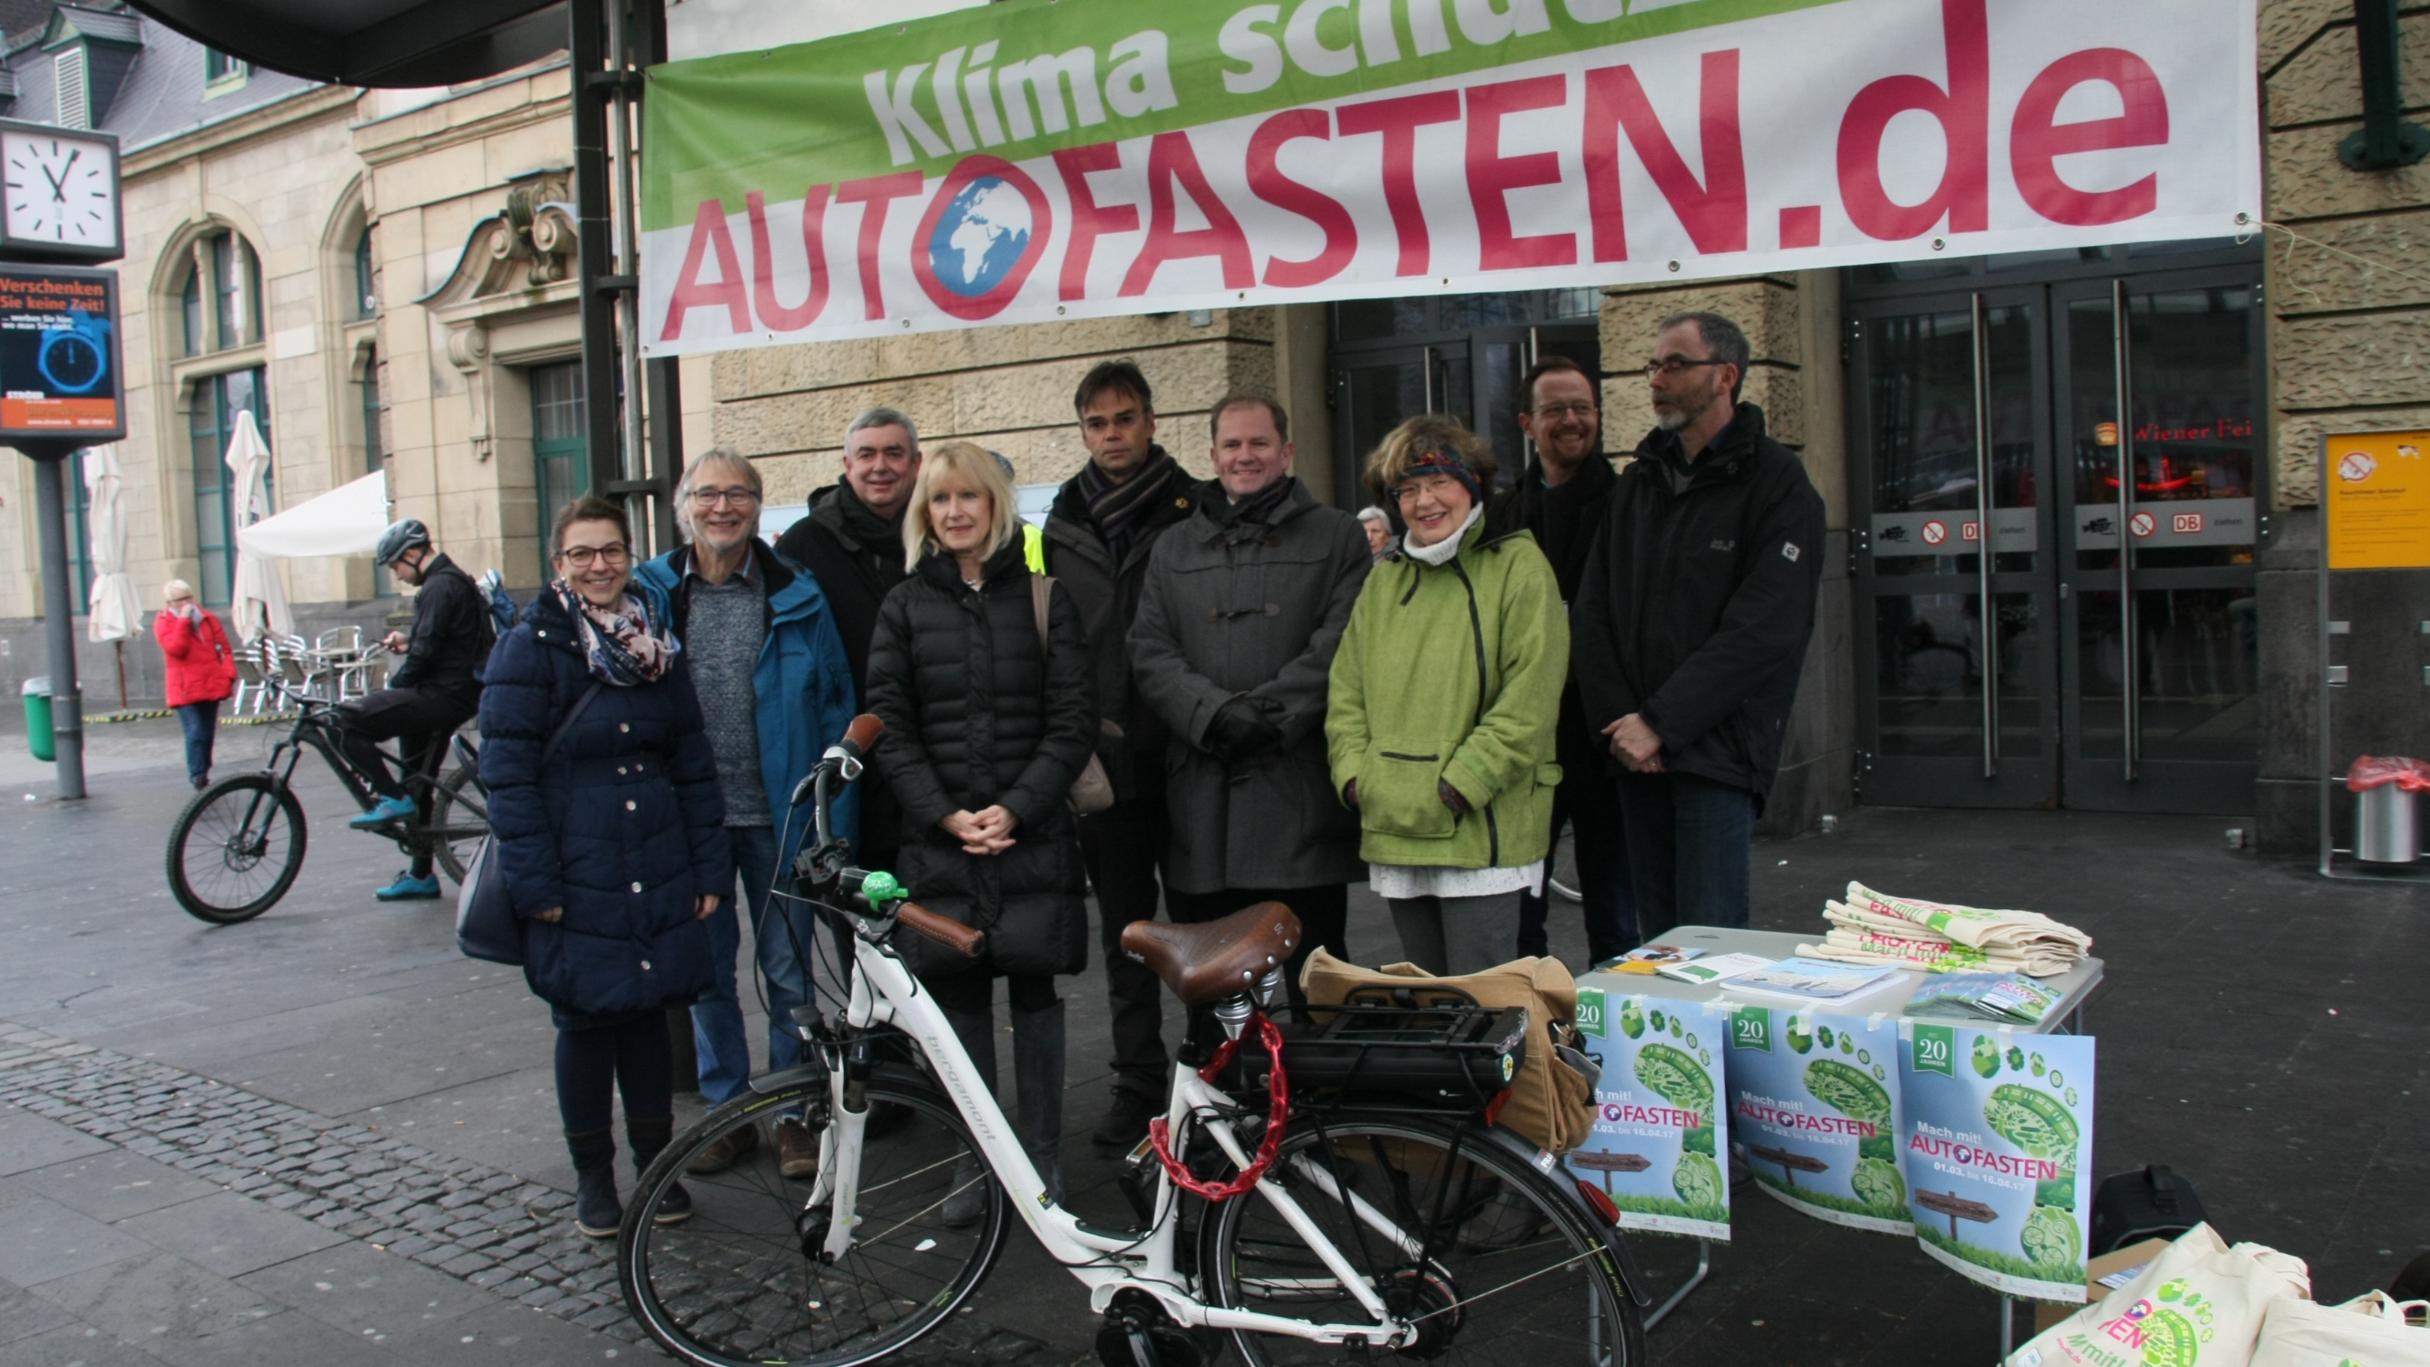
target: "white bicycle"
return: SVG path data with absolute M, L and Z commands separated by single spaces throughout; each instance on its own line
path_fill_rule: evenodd
M 864 716 L 804 787 L 815 797 L 816 843 L 798 867 L 797 886 L 853 932 L 849 1002 L 832 1023 L 804 1007 L 795 1024 L 823 1062 L 768 1077 L 676 1139 L 641 1178 L 620 1231 L 619 1266 L 626 1303 L 654 1341 L 693 1364 L 862 1364 L 900 1351 L 940 1325 L 972 1296 L 1003 1247 L 1012 1212 L 1087 1291 L 1102 1361 L 1192 1367 L 1219 1357 L 1227 1338 L 1248 1364 L 1369 1361 L 1381 1355 L 1523 1367 L 1572 1362 L 1632 1367 L 1643 1361 L 1642 1297 L 1610 1203 L 1543 1151 L 1486 1121 L 1523 1048 L 1524 1014 L 1402 1000 L 1344 1011 L 1288 1042 L 1255 1008 L 1299 938 L 1296 918 L 1273 902 L 1206 924 L 1134 923 L 1122 938 L 1189 1005 L 1211 1005 L 1233 1041 L 1207 1069 L 1177 1064 L 1163 1121 L 1133 1155 L 1127 1179 L 1139 1227 L 1105 1229 L 1058 1206 L 933 1000 L 890 946 L 897 927 L 976 956 L 982 934 L 910 903 L 890 876 L 848 869 L 827 825 L 832 788 L 855 777 L 879 724 Z M 692 1155 L 742 1126 L 805 1112 L 818 1128 L 818 1169 L 810 1179 L 782 1179 L 769 1152 L 705 1179 L 685 1173 Z M 693 1213 L 679 1223 L 658 1223 L 661 1204 L 681 1185 Z M 925 1056 L 927 1072 L 895 1063 L 904 1036 Z M 1251 1046 L 1235 1060 L 1244 1032 L 1279 1051 L 1280 1066 Z

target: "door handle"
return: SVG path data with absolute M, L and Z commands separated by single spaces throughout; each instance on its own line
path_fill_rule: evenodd
M 1422 372 L 1424 411 L 1429 414 L 1436 412 L 1434 380 L 1436 365 L 1436 349 L 1432 346 L 1428 346 L 1423 349 Z
M 1994 531 L 1991 517 L 1996 507 L 1991 490 L 1992 474 L 1989 341 L 1986 324 L 1987 310 L 1982 293 L 1972 295 L 1971 311 L 1975 456 L 1977 483 L 1978 638 L 1981 675 L 1982 776 L 1996 779 L 1998 766 L 2000 646 L 1993 582 Z
M 2121 675 L 2122 779 L 2131 783 L 2137 779 L 2140 759 L 2140 731 L 2139 644 L 2133 574 L 2133 456 L 2132 381 L 2128 284 L 2121 278 L 2112 282 L 2113 328 L 2113 379 L 2117 429 L 2116 456 L 2119 618 Z

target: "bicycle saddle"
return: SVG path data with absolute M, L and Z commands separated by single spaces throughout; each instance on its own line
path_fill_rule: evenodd
M 1124 953 L 1153 970 L 1186 1006 L 1205 1005 L 1251 991 L 1267 972 L 1279 968 L 1289 957 L 1301 937 L 1301 925 L 1287 905 L 1267 900 L 1211 922 L 1189 924 L 1137 920 L 1123 928 L 1119 944 Z

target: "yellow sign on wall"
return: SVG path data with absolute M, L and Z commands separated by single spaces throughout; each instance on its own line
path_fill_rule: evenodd
M 2430 431 L 2330 434 L 2325 440 L 2322 466 L 2323 504 L 2327 528 L 2327 556 L 2330 569 L 2430 568 L 2430 454 Z

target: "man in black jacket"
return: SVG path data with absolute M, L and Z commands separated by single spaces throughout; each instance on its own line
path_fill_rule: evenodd
M 1596 383 L 1577 362 L 1561 356 L 1541 356 L 1522 378 L 1519 424 L 1536 449 L 1536 462 L 1491 510 L 1487 522 L 1498 531 L 1527 529 L 1553 566 L 1564 602 L 1573 604 L 1617 477 L 1602 449 Z M 1555 741 L 1563 776 L 1556 793 L 1551 828 L 1556 845 L 1565 823 L 1571 832 L 1590 966 L 1612 959 L 1636 944 L 1636 909 L 1621 814 L 1603 743 L 1585 720 L 1575 669 L 1562 695 Z M 1516 954 L 1540 957 L 1548 952 L 1547 901 L 1542 888 L 1522 893 Z
M 1042 538 L 1047 573 L 1060 581 L 1081 609 L 1098 708 L 1104 723 L 1097 745 L 1117 800 L 1111 807 L 1078 823 L 1083 856 L 1098 905 L 1113 1028 L 1116 1097 L 1091 1137 L 1102 1148 L 1128 1148 L 1163 1106 L 1170 1072 L 1161 1038 L 1161 984 L 1151 971 L 1119 952 L 1119 932 L 1131 921 L 1155 918 L 1159 897 L 1157 854 L 1163 843 L 1165 728 L 1135 697 L 1127 638 L 1138 611 L 1151 551 L 1159 536 L 1192 514 L 1196 485 L 1156 441 L 1151 388 L 1135 364 L 1121 360 L 1100 363 L 1083 376 L 1074 398 L 1089 462 L 1057 492 Z
M 411 635 L 390 631 L 382 645 L 405 659 L 391 670 L 386 686 L 336 708 L 341 744 L 349 760 L 381 799 L 347 824 L 358 829 L 372 829 L 408 819 L 427 820 L 428 791 L 409 797 L 404 773 L 434 774 L 447 737 L 479 711 L 480 673 L 495 638 L 486 604 L 472 579 L 434 548 L 425 524 L 410 518 L 393 523 L 383 534 L 374 553 L 377 564 L 390 569 L 401 586 L 418 588 Z M 440 893 L 429 852 L 416 853 L 411 867 L 374 894 L 383 901 L 436 899 Z M 399 741 L 400 768 L 393 772 L 377 743 L 391 739 Z
M 1680 924 L 1744 926 L 1748 920 L 1751 827 L 1777 770 L 1785 727 L 1812 626 L 1821 572 L 1824 506 L 1794 453 L 1767 436 L 1759 408 L 1736 400 L 1750 355 L 1743 332 L 1718 314 L 1686 313 L 1663 320 L 1647 372 L 1658 423 L 1618 479 L 1573 607 L 1573 667 L 1589 722 L 1604 738 L 1618 779 L 1641 932 L 1650 941 Z
M 1219 400 L 1210 417 L 1214 479 L 1200 486 L 1196 513 L 1157 540 L 1130 644 L 1138 697 L 1170 731 L 1164 760 L 1169 837 L 1163 863 L 1166 909 L 1177 922 L 1210 921 L 1262 900 L 1282 901 L 1300 917 L 1304 935 L 1284 974 L 1295 1000 L 1299 966 L 1316 946 L 1346 960 L 1347 883 L 1364 876 L 1357 820 L 1332 789 L 1324 728 L 1330 666 L 1372 561 L 1365 535 L 1353 516 L 1317 502 L 1290 472 L 1293 453 L 1284 408 L 1268 394 L 1238 393 Z M 1209 1015 L 1192 1023 L 1203 1047 L 1221 1042 Z
M 866 696 L 868 651 L 883 598 L 906 577 L 902 527 L 921 459 L 916 426 L 907 414 L 881 405 L 853 417 L 845 432 L 841 482 L 813 493 L 811 511 L 785 531 L 776 544 L 779 553 L 810 570 L 822 590 L 846 651 L 858 696 Z M 892 870 L 898 866 L 901 843 L 899 807 L 887 782 L 866 780 L 855 785 L 861 805 L 856 857 L 865 868 Z

